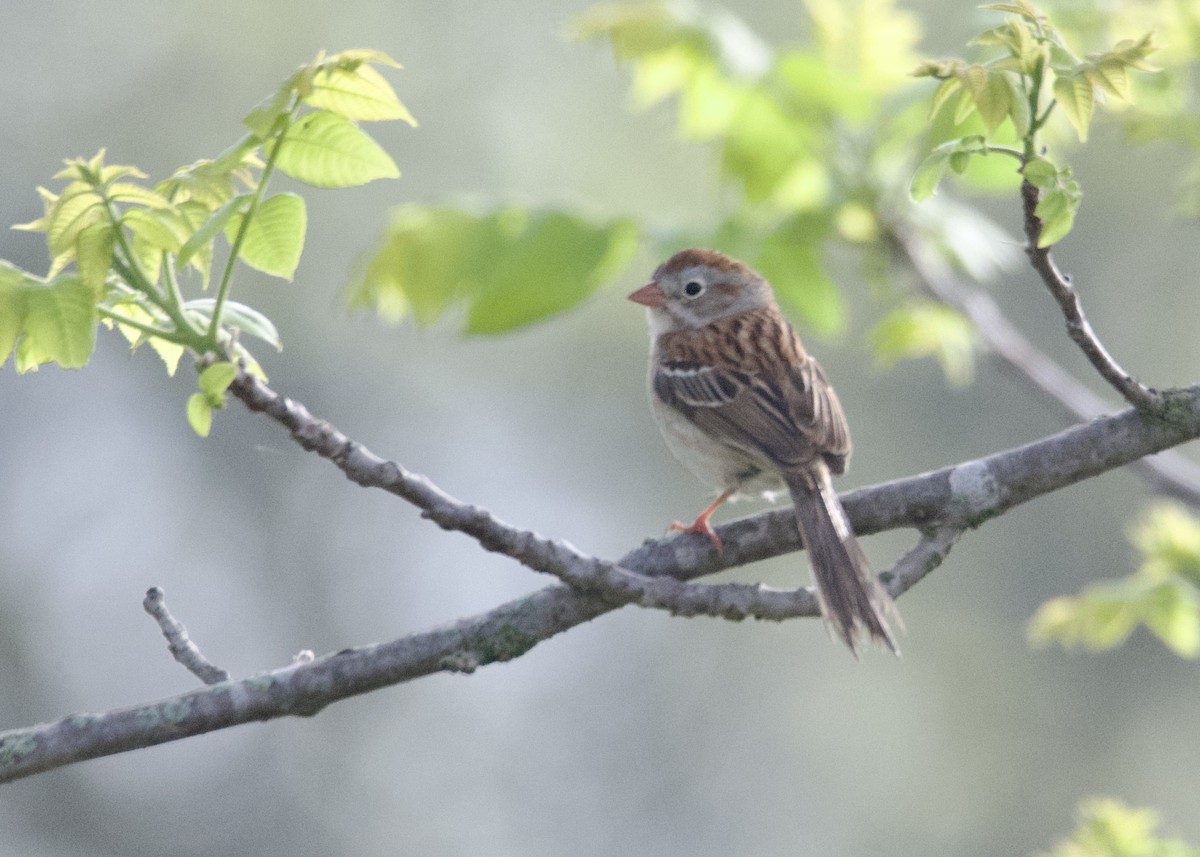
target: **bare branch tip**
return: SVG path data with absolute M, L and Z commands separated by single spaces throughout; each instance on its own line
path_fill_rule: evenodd
M 208 686 L 230 680 L 232 676 L 227 671 L 218 667 L 205 658 L 196 645 L 190 640 L 186 628 L 170 612 L 165 603 L 165 592 L 159 587 L 155 586 L 148 590 L 142 604 L 146 611 L 157 623 L 168 644 L 169 650 L 177 661 Z

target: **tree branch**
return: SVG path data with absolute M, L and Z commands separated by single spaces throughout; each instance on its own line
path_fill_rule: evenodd
M 668 576 L 649 576 L 583 553 L 566 542 L 549 540 L 506 524 L 486 510 L 460 502 L 439 489 L 426 478 L 410 473 L 394 462 L 385 461 L 349 439 L 328 422 L 314 418 L 303 405 L 280 396 L 249 373 L 242 373 L 229 390 L 252 410 L 265 413 L 289 429 L 296 440 L 306 448 L 336 463 L 351 480 L 362 486 L 382 488 L 409 501 L 444 529 L 462 532 L 476 539 L 484 548 L 511 557 L 532 570 L 547 573 L 578 590 L 593 593 L 614 607 L 632 603 L 685 616 L 709 615 L 739 621 L 750 617 L 776 621 L 818 613 L 814 592 L 807 589 L 781 590 L 757 584 L 696 585 Z M 694 540 L 708 549 L 710 542 L 705 538 Z
M 982 289 L 969 286 L 959 279 L 926 242 L 900 231 L 892 231 L 891 236 L 895 245 L 926 288 L 939 300 L 967 316 L 973 323 L 986 347 L 1006 365 L 1042 392 L 1047 400 L 1058 407 L 1064 419 L 1070 422 L 1089 420 L 1107 412 L 1109 405 L 1032 343 L 1006 317 L 994 299 Z M 1176 451 L 1167 451 L 1158 455 L 1141 459 L 1132 465 L 1156 491 L 1200 508 L 1200 468 Z
M 1037 246 L 1044 226 L 1036 213 L 1039 197 L 1039 190 L 1028 181 L 1023 181 L 1021 187 L 1024 217 L 1024 228 L 1027 240 L 1026 252 L 1033 267 L 1058 303 L 1064 315 L 1068 334 L 1104 379 L 1111 385 L 1134 407 L 1152 412 L 1160 410 L 1165 404 L 1161 393 L 1140 383 L 1122 368 L 1108 352 L 1095 334 L 1085 316 L 1078 296 L 1068 278 L 1060 272 L 1051 257 L 1050 248 Z
M 100 713 L 72 715 L 50 723 L 0 732 L 0 783 L 79 761 L 154 745 L 239 724 L 293 715 L 311 716 L 332 702 L 437 672 L 469 672 L 481 666 L 520 657 L 539 642 L 616 608 L 613 598 L 555 584 L 487 612 L 389 642 L 344 650 L 241 680 L 223 682 L 163 700 Z M 901 527 L 918 528 L 927 534 L 898 564 L 888 585 L 893 594 L 905 592 L 943 559 L 959 533 L 999 515 L 1011 507 L 1200 436 L 1200 390 L 1200 385 L 1164 395 L 1166 406 L 1159 417 L 1132 410 L 1087 423 L 1021 447 L 932 472 L 850 492 L 842 498 L 850 520 L 860 536 Z M 678 537 L 645 543 L 614 564 L 636 576 L 685 580 L 798 549 L 801 541 L 791 510 L 779 509 L 717 527 L 725 548 L 718 556 L 705 538 Z M 453 501 L 431 483 L 381 459 L 257 381 L 241 376 L 230 389 L 252 409 L 262 411 L 288 427 L 298 442 L 330 459 L 354 481 L 429 501 L 429 516 L 440 523 L 454 521 Z M 489 532 L 494 518 L 476 509 L 462 521 L 482 534 L 481 543 L 506 545 L 523 537 Z M 817 615 L 815 602 L 804 607 L 804 615 Z

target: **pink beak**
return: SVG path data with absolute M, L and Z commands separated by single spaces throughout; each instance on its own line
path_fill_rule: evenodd
M 652 281 L 631 293 L 627 298 L 631 301 L 655 309 L 660 309 L 665 306 L 666 296 L 662 289 L 657 283 Z

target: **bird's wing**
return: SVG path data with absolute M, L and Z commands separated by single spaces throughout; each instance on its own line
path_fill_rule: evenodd
M 756 310 L 720 320 L 704 328 L 665 334 L 659 339 L 659 358 L 652 382 L 655 395 L 666 404 L 678 410 L 714 439 L 768 459 L 781 469 L 801 468 L 822 457 L 839 473 L 850 450 L 849 434 L 842 408 L 819 365 L 805 353 L 791 326 L 775 311 Z

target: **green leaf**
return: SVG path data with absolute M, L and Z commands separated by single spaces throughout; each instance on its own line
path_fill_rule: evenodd
M 697 57 L 714 63 L 732 77 L 747 79 L 757 76 L 770 65 L 770 50 L 748 26 L 734 15 L 723 9 L 709 9 L 686 3 L 631 3 L 594 6 L 575 18 L 571 26 L 571 35 L 581 40 L 602 38 L 609 41 L 618 60 L 637 62 L 680 45 L 685 46 Z
M 0 259 L 0 366 L 4 365 L 11 354 L 24 327 L 25 313 L 25 292 L 32 282 L 32 278 L 25 272 L 6 261 Z
M 682 43 L 641 57 L 633 64 L 630 96 L 633 104 L 637 109 L 646 109 L 684 90 L 701 65 L 711 65 L 711 61 L 699 53 L 690 44 Z
M 75 243 L 75 254 L 77 267 L 82 281 L 93 293 L 94 299 L 98 299 L 104 291 L 108 274 L 112 265 L 114 237 L 112 225 L 105 221 L 93 224 L 80 232 Z
M 961 125 L 969 119 L 973 114 L 977 113 L 977 106 L 973 97 L 969 89 L 965 87 L 960 88 L 958 97 L 955 101 L 954 120 L 955 125 Z
M 188 222 L 174 208 L 159 210 L 136 208 L 127 211 L 122 217 L 122 223 L 134 234 L 135 242 L 153 250 L 178 253 L 193 230 Z
M 57 201 L 48 217 L 47 239 L 51 255 L 57 257 L 67 253 L 73 253 L 75 240 L 80 232 L 92 225 L 107 220 L 103 199 L 89 187 L 81 184 L 73 184 L 67 188 Z
M 608 4 L 592 6 L 572 20 L 570 31 L 572 37 L 581 41 L 604 38 L 610 42 L 617 58 L 625 60 L 656 52 L 683 41 L 681 23 L 672 9 L 664 4 Z
M 1077 828 L 1070 837 L 1060 842 L 1049 852 L 1039 857 L 1200 857 L 1200 850 L 1180 840 L 1162 838 L 1155 832 L 1160 823 L 1158 813 L 1148 809 L 1133 809 L 1118 801 L 1105 798 L 1090 798 L 1081 802 L 1076 812 Z
M 206 367 L 201 373 L 198 380 L 200 391 L 192 394 L 187 401 L 187 418 L 194 431 L 201 437 L 207 437 L 211 429 L 214 410 L 225 408 L 225 392 L 236 377 L 239 369 L 231 362 L 219 362 Z
M 369 263 L 361 282 L 352 296 L 351 306 L 371 306 L 389 321 L 397 322 L 411 314 L 419 326 L 431 324 L 466 292 L 479 289 L 479 280 L 487 273 L 488 257 L 500 251 L 499 215 L 483 217 L 455 209 L 406 205 L 394 210 L 380 249 Z
M 742 182 L 748 200 L 758 202 L 770 199 L 797 164 L 816 147 L 818 140 L 813 128 L 788 115 L 777 101 L 765 93 L 754 91 L 743 100 L 729 131 L 722 156 L 722 169 L 725 174 Z
M 227 301 L 223 309 L 223 326 L 235 328 L 263 340 L 274 347 L 277 351 L 281 351 L 283 347 L 278 331 L 269 318 L 260 312 L 246 305 L 232 301 Z
M 863 83 L 854 77 L 842 73 L 819 51 L 796 47 L 781 53 L 766 86 L 773 87 L 775 77 L 788 88 L 779 94 L 780 99 L 794 104 L 795 108 L 823 124 L 829 119 L 839 118 L 851 121 L 869 121 L 876 109 L 876 101 Z
M 942 80 L 958 79 L 961 72 L 967 66 L 961 59 L 945 59 L 943 60 L 925 60 L 911 72 L 909 76 L 918 77 L 931 77 Z
M 680 137 L 687 140 L 707 140 L 729 133 L 739 119 L 739 112 L 749 91 L 746 86 L 731 82 L 710 62 L 697 68 L 680 94 L 678 116 Z
M 1150 54 L 1160 50 L 1162 46 L 1157 41 L 1154 32 L 1149 32 L 1137 40 L 1127 39 L 1119 42 L 1109 51 L 1103 54 L 1090 56 L 1089 59 L 1098 62 L 1113 61 L 1142 72 L 1157 72 L 1162 70 L 1145 62 L 1145 58 Z
M 1103 60 L 1097 63 L 1086 65 L 1083 69 L 1083 74 L 1093 89 L 1100 89 L 1112 95 L 1127 101 L 1131 101 L 1131 94 L 1126 65 L 1118 61 L 1108 60 Z
M 251 307 L 232 301 L 227 300 L 223 306 L 221 323 L 223 327 L 234 328 L 263 340 L 277 349 L 282 351 L 282 344 L 277 330 L 269 318 Z M 197 319 L 206 327 L 210 324 L 216 300 L 208 297 L 189 301 L 184 305 L 185 311 L 191 316 Z
M 43 216 L 33 221 L 20 224 L 14 224 L 11 228 L 17 231 L 48 233 L 50 218 L 60 197 L 45 188 L 40 186 L 35 189 L 43 203 Z
M 494 333 L 524 325 L 569 308 L 624 269 L 636 248 L 636 233 L 627 220 L 596 224 L 564 212 L 531 212 L 511 207 L 480 215 L 453 209 L 409 205 L 396 210 L 383 242 L 351 297 L 351 306 L 370 306 L 391 321 L 411 314 L 419 325 L 429 325 L 455 306 L 466 306 L 466 329 L 473 333 Z
M 149 208 L 168 208 L 171 203 L 157 192 L 135 184 L 122 182 L 113 184 L 109 186 L 105 195 L 112 201 L 143 206 Z
M 900 83 L 897 76 L 898 69 L 910 67 L 914 58 L 912 52 L 921 36 L 919 19 L 895 0 L 847 3 L 842 0 L 805 0 L 802 6 L 812 20 L 813 38 L 834 68 L 874 94 L 877 99 L 885 99 L 897 94 Z
M 24 290 L 24 316 L 23 335 L 18 348 L 19 371 L 27 371 L 43 364 L 53 362 L 65 368 L 80 368 L 86 364 L 94 349 L 97 318 L 94 293 L 78 276 L 61 276 L 48 284 L 32 286 Z
M 393 88 L 379 72 L 363 62 L 328 65 L 314 75 L 312 90 L 303 99 L 311 106 L 327 110 L 350 120 L 363 121 L 401 120 L 416 128 L 417 121 L 399 100 Z
M 1057 187 L 1059 176 L 1059 170 L 1052 162 L 1040 157 L 1035 157 L 1025 164 L 1022 171 L 1025 179 L 1035 186 L 1042 189 L 1048 189 Z
M 823 214 L 816 216 L 798 216 L 768 236 L 756 261 L 757 268 L 771 283 L 780 300 L 797 311 L 818 333 L 831 334 L 841 330 L 845 323 L 845 308 L 839 291 L 828 275 L 823 258 L 824 241 L 832 226 Z
M 522 327 L 573 307 L 605 281 L 624 269 L 636 249 L 636 231 L 631 223 L 619 221 L 599 230 L 574 215 L 558 212 L 533 215 L 520 237 L 506 248 L 469 309 L 466 328 L 469 333 L 498 333 Z
M 1182 586 L 1178 581 L 1168 581 L 1157 586 L 1148 596 L 1144 621 L 1148 629 L 1179 657 L 1194 658 L 1200 654 L 1200 606 L 1197 602 L 1194 588 Z
M 1123 642 L 1140 622 L 1178 656 L 1192 658 L 1200 656 L 1200 546 L 1200 522 L 1177 504 L 1161 503 L 1145 513 L 1130 533 L 1130 538 L 1143 556 L 1137 572 L 1120 580 L 1092 584 L 1075 597 L 1061 597 L 1043 605 L 1030 623 L 1030 637 L 1035 643 L 1058 642 L 1066 646 L 1082 645 L 1095 650 L 1109 649 Z
M 1085 647 L 1094 651 L 1111 649 L 1124 642 L 1136 626 L 1136 614 L 1130 608 L 1132 599 L 1121 590 L 1111 592 L 1095 585 L 1078 598 L 1060 597 L 1043 603 L 1028 624 L 1028 637 L 1032 645 L 1043 646 L 1056 642 L 1067 648 Z
M 981 5 L 979 9 L 1004 12 L 1014 14 L 1033 22 L 1044 21 L 1046 16 L 1036 7 L 1025 0 L 1017 0 L 1012 3 L 996 3 Z
M 200 389 L 211 397 L 221 398 L 230 385 L 237 376 L 237 367 L 229 362 L 217 362 L 205 368 L 199 376 L 198 383 Z
M 1009 38 L 1005 27 L 1001 26 L 987 30 L 972 38 L 966 43 L 970 46 L 999 46 L 1008 44 Z
M 168 376 L 173 377 L 177 369 L 179 362 L 185 351 L 184 347 L 173 342 L 168 341 L 158 337 L 149 337 L 147 343 L 163 362 Z
M 891 366 L 901 360 L 932 356 L 937 358 L 949 383 L 959 386 L 968 384 L 972 378 L 974 365 L 974 352 L 977 340 L 976 330 L 969 320 L 956 311 L 942 304 L 929 301 L 915 301 L 888 314 L 871 332 L 870 339 L 877 362 L 882 366 Z
M 933 195 L 948 169 L 953 169 L 957 174 L 962 174 L 966 168 L 968 159 L 973 155 L 987 155 L 986 142 L 982 135 L 971 135 L 945 141 L 932 150 L 919 165 L 910 183 L 910 195 L 915 202 L 927 199 Z
M 230 210 L 228 214 L 220 211 L 214 212 L 204 203 L 194 199 L 190 199 L 178 204 L 177 209 L 183 222 L 187 224 L 187 239 L 178 251 L 176 258 L 177 267 L 189 266 L 200 273 L 202 280 L 202 287 L 207 289 L 214 256 L 214 238 L 224 225 L 224 217 L 231 216 L 234 212 L 242 210 L 239 206 L 249 205 L 249 197 L 229 200 Z M 195 239 L 197 232 L 215 229 L 205 240 Z
M 206 250 L 211 250 L 211 243 L 233 217 L 243 213 L 250 206 L 250 195 L 242 195 L 234 198 L 209 215 L 202 225 L 189 237 L 180 249 L 177 256 L 177 264 L 181 266 L 188 263 L 194 255 Z M 181 206 L 181 211 L 190 211 L 191 209 Z
M 931 102 L 930 115 L 931 117 L 939 111 L 949 99 L 953 95 L 960 90 L 961 82 L 957 77 L 951 77 L 942 80 L 935 92 Z
M 1094 109 L 1094 93 L 1092 85 L 1083 73 L 1074 73 L 1058 72 L 1053 88 L 1054 94 L 1058 104 L 1075 130 L 1080 142 L 1086 142 L 1090 123 Z
M 1080 197 L 1063 189 L 1057 188 L 1044 193 L 1034 212 L 1042 222 L 1043 226 L 1038 242 L 1038 248 L 1050 247 L 1071 232 L 1080 203 Z
M 909 193 L 912 199 L 919 202 L 933 196 L 949 167 L 950 156 L 957 150 L 958 140 L 942 144 L 927 155 L 918 167 L 910 183 Z
M 258 183 L 249 169 L 263 166 L 258 156 L 259 142 L 256 137 L 247 137 L 232 147 L 215 160 L 202 160 L 176 171 L 171 177 L 157 186 L 156 190 L 165 197 L 173 200 L 181 210 L 185 203 L 200 203 L 209 212 L 229 201 L 237 192 L 235 180 L 241 183 L 244 187 L 253 189 Z
M 117 322 L 117 328 L 130 343 L 133 352 L 143 344 L 148 344 L 164 363 L 168 376 L 174 376 L 180 360 L 185 350 L 183 346 L 156 336 L 150 335 L 141 330 Z M 162 317 L 161 311 L 153 314 L 138 302 L 139 298 L 131 296 L 109 308 L 118 310 L 122 316 L 134 321 L 152 325 L 169 325 L 169 321 Z
M 258 206 L 251 219 L 240 247 L 240 259 L 255 269 L 290 281 L 299 263 L 303 248 L 306 230 L 306 209 L 303 197 L 290 193 L 282 193 L 267 199 Z M 235 213 L 225 225 L 225 236 L 232 245 L 245 216 Z
M 957 73 L 958 78 L 966 91 L 970 93 L 973 101 L 977 93 L 985 89 L 989 78 L 989 70 L 982 64 L 974 63 L 961 68 Z
M 291 177 L 316 187 L 337 188 L 356 186 L 378 179 L 399 177 L 399 170 L 384 150 L 364 132 L 351 122 L 328 111 L 320 110 L 305 115 L 290 126 L 282 142 L 275 163 L 278 168 Z
M 164 252 L 176 254 L 193 231 L 193 228 L 179 210 L 172 208 L 158 210 L 135 208 L 128 211 L 122 216 L 122 225 L 128 228 L 133 237 L 132 248 L 139 264 L 152 282 L 157 282 Z
M 208 436 L 211 430 L 213 415 L 213 409 L 206 394 L 202 392 L 195 392 L 188 398 L 186 409 L 187 419 L 190 425 L 197 435 L 203 438 Z
M 388 54 L 380 50 L 369 48 L 352 48 L 324 57 L 318 54 L 318 59 L 323 60 L 324 64 L 333 64 L 349 66 L 368 63 L 402 70 L 403 66 Z
M 264 99 L 257 105 L 242 120 L 244 125 L 260 140 L 267 140 L 274 132 L 276 122 L 284 115 L 289 112 L 294 92 L 291 79 L 284 86 Z
M 1008 44 L 1012 56 L 1018 60 L 1021 72 L 1025 74 L 1032 74 L 1043 55 L 1043 50 L 1036 38 L 1029 23 L 1019 18 L 1010 18 L 1006 24 L 1009 35 Z
M 1008 116 L 1011 122 L 1015 134 L 1018 139 L 1023 139 L 1028 135 L 1032 120 L 1030 104 L 1021 87 L 1021 79 L 1018 75 L 1010 73 L 1004 73 L 999 75 L 1009 89 L 1009 107 Z
M 1002 71 L 993 71 L 983 66 L 973 65 L 964 70 L 960 78 L 965 89 L 970 92 L 973 101 L 990 135 L 995 132 L 1001 124 L 1010 115 L 1012 90 Z
M 1178 504 L 1164 502 L 1153 505 L 1130 531 L 1129 539 L 1144 558 L 1139 572 L 1159 581 L 1178 575 L 1195 587 L 1200 587 L 1200 521 Z
M 75 158 L 64 160 L 65 167 L 53 176 L 57 179 L 85 185 L 90 187 L 108 184 L 122 178 L 131 177 L 140 179 L 147 177 L 138 168 L 126 165 L 105 165 L 106 150 L 102 148 L 91 159 Z

